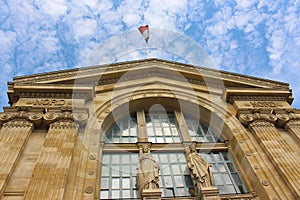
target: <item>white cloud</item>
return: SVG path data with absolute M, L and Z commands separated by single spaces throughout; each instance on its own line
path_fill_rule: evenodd
M 184 0 L 164 1 L 155 0 L 147 1 L 140 1 L 128 0 L 115 2 L 107 0 L 96 1 L 90 0 L 83 1 L 79 0 L 70 1 L 62 0 L 56 0 L 44 2 L 40 1 L 25 1 L 18 0 L 0 2 L 1 9 L 0 20 L 0 62 L 2 71 L 0 85 L 17 74 L 21 75 L 67 68 L 78 67 L 92 50 L 113 36 L 122 34 L 122 32 L 131 30 L 138 35 L 134 36 L 139 39 L 140 45 L 144 47 L 142 38 L 137 31 L 137 26 L 145 24 L 150 24 L 150 44 L 155 44 L 155 36 L 151 31 L 155 29 L 164 29 L 185 33 L 202 44 L 214 59 L 220 69 L 286 81 L 291 77 L 297 80 L 293 75 L 299 72 L 300 55 L 300 26 L 299 1 L 286 2 L 263 0 L 235 0 L 224 0 L 206 1 L 194 0 L 188 1 Z M 119 59 L 138 58 L 145 55 L 138 52 L 128 52 L 128 56 L 124 55 Z M 168 54 L 152 50 L 153 55 L 164 58 L 176 58 Z M 299 87 L 294 81 L 290 81 L 294 90 L 298 92 L 299 96 L 294 95 L 300 100 Z M 185 54 L 188 58 L 195 52 L 183 50 L 179 53 Z M 172 42 L 172 36 L 165 35 L 166 44 Z M 183 47 L 175 42 L 168 49 Z M 2 85 L 1 96 L 6 96 Z M 113 53 L 120 54 L 117 48 Z M 134 48 L 127 43 L 129 49 Z M 125 45 L 119 49 L 127 49 Z
M 60 17 L 61 15 L 65 15 L 67 11 L 67 2 L 64 0 L 53 0 L 49 1 L 40 1 L 39 3 L 44 13 L 46 13 L 53 17 Z

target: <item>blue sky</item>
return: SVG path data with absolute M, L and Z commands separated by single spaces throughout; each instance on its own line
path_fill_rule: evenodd
M 154 44 L 156 39 L 151 31 L 167 30 L 194 41 L 207 52 L 218 69 L 290 83 L 295 99 L 293 107 L 300 108 L 300 89 L 298 77 L 300 73 L 300 1 L 259 0 L 180 0 L 164 1 L 158 0 L 138 1 L 134 0 L 124 1 L 119 0 L 111 1 L 74 0 L 74 1 L 63 0 L 39 1 L 16 0 L 6 1 L 1 0 L 0 5 L 0 72 L 1 76 L 0 83 L 0 107 L 7 106 L 7 82 L 12 81 L 12 77 L 50 71 L 75 68 L 84 66 L 88 57 L 98 48 L 107 46 L 111 38 L 121 38 L 122 33 L 138 33 L 137 27 L 146 24 L 150 25 L 150 36 L 149 45 Z M 152 51 L 150 56 L 179 61 L 181 60 L 170 55 L 171 47 L 163 47 L 164 52 Z M 132 51 L 130 56 L 118 60 L 144 58 Z M 140 34 L 136 39 L 142 41 Z M 137 42 L 134 48 L 141 44 Z M 123 49 L 128 47 L 123 45 Z M 107 48 L 102 48 L 103 52 Z

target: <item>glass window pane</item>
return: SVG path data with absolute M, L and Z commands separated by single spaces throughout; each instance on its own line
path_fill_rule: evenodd
M 119 184 L 119 180 L 120 182 L 119 178 L 112 178 L 112 189 L 121 189 L 120 185 Z
M 176 174 L 180 175 L 181 174 L 180 167 L 179 165 L 172 165 L 173 174 Z
M 214 173 L 214 175 L 213 173 L 215 185 L 224 185 L 223 180 L 221 176 L 221 174 Z
M 222 194 L 239 193 L 245 193 L 246 191 L 245 187 L 236 169 L 230 159 L 229 160 L 230 157 L 227 152 L 223 152 L 221 153 L 201 153 L 202 157 L 209 163 L 211 164 L 215 185 L 218 187 Z
M 102 167 L 102 173 L 101 171 L 102 176 L 109 176 L 110 175 L 109 172 L 110 171 L 108 167 L 104 165 Z
M 119 192 L 119 190 L 112 190 L 112 198 L 115 199 L 119 198 L 120 197 Z
M 122 181 L 122 187 L 123 189 L 130 188 L 130 179 L 128 178 L 123 178 Z
M 159 185 L 162 190 L 162 197 L 167 197 L 186 196 L 188 197 L 192 195 L 191 194 L 188 190 L 195 191 L 195 188 L 189 171 L 187 171 L 187 162 L 186 157 L 184 153 L 154 153 L 152 154 L 157 155 L 161 170 L 159 176 Z M 183 177 L 183 172 L 189 174 Z
M 176 184 L 176 187 L 184 187 L 184 181 L 182 180 L 182 176 L 174 176 L 174 179 L 176 180 L 174 180 Z
M 137 136 L 138 138 L 137 130 L 136 117 L 135 115 L 129 116 L 131 115 L 128 115 L 112 124 L 111 128 L 107 131 L 106 136 L 105 142 L 109 143 L 113 142 L 114 143 L 129 143 L 137 141 Z M 129 136 L 134 138 L 136 139 L 131 140 L 131 138 L 129 138 Z
M 109 178 L 101 178 L 101 188 L 104 189 L 109 189 Z
M 173 187 L 173 183 L 172 178 L 171 176 L 164 176 L 163 179 L 164 177 L 164 182 L 166 187 Z
M 138 156 L 138 154 L 131 153 L 129 154 L 120 154 L 113 153 L 109 154 L 104 154 L 102 158 L 111 156 L 112 158 L 116 158 L 121 159 L 115 163 L 111 162 L 106 165 L 102 165 L 102 172 L 105 171 L 111 172 L 111 174 L 101 174 L 100 195 L 102 199 L 108 198 L 115 199 L 126 198 L 130 199 L 139 197 L 139 196 L 136 184 L 136 171 Z
M 220 172 L 226 172 L 226 170 L 224 164 L 220 163 L 218 163 L 217 165 L 216 163 L 217 170 Z
M 188 125 L 188 130 L 193 141 L 204 142 L 214 142 L 219 141 L 218 134 L 214 133 L 212 130 L 208 129 L 208 127 L 200 122 L 199 119 L 194 118 L 188 115 L 184 114 L 185 120 Z
M 152 112 L 150 113 L 146 113 L 147 131 L 148 137 L 148 141 L 159 143 L 166 143 L 181 142 L 181 139 L 179 134 L 179 130 L 173 113 L 169 113 L 167 114 L 163 112 Z M 155 137 L 155 140 L 151 138 L 151 137 Z M 154 131 L 152 130 L 150 129 L 154 129 Z
M 130 190 L 126 190 L 122 189 L 121 192 L 122 190 L 122 198 L 130 198 L 131 197 L 130 192 Z
M 100 193 L 100 198 L 103 199 L 108 199 L 109 197 L 109 191 L 107 190 L 101 190 Z

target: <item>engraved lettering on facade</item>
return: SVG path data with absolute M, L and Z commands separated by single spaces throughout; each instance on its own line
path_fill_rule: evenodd
M 254 107 L 276 107 L 277 106 L 275 102 L 271 102 L 265 101 L 267 102 L 259 101 L 257 102 L 250 102 L 251 106 Z
M 46 106 L 62 106 L 66 104 L 66 101 L 63 99 L 37 99 L 33 102 L 29 102 L 33 104 L 31 105 Z

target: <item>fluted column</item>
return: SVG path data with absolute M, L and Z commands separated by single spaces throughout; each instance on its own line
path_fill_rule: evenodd
M 299 188 L 300 182 L 300 158 L 297 152 L 287 143 L 278 130 L 274 125 L 282 122 L 283 118 L 279 119 L 273 114 L 264 114 L 256 113 L 254 114 L 246 114 L 240 116 L 240 121 L 245 125 L 249 125 L 249 129 L 254 135 L 262 147 L 269 156 L 275 167 L 281 175 L 284 180 L 289 187 L 293 190 L 294 195 L 298 198 L 300 198 L 300 192 Z
M 0 200 L 4 191 L 9 179 L 10 175 L 12 174 L 15 167 L 21 154 L 25 144 L 26 144 L 27 140 L 33 129 L 33 124 L 28 121 L 28 115 L 24 112 L 19 112 L 17 113 L 11 113 L 9 114 L 5 113 L 1 113 L 0 119 L 0 123 L 3 123 L 2 127 L 0 131 Z
M 74 122 L 72 114 L 69 111 L 64 113 L 46 113 L 44 116 L 44 121 L 51 123 L 42 149 L 37 161 L 36 166 L 34 170 L 32 179 L 30 183 L 27 191 L 24 198 L 25 200 L 40 199 L 46 200 L 49 199 L 57 199 L 55 200 L 63 199 L 67 181 L 72 156 L 77 134 L 77 128 Z M 52 123 L 50 122 L 56 120 L 58 120 Z
M 300 117 L 298 114 L 297 116 L 293 115 L 291 115 L 296 117 L 292 118 L 294 117 L 291 117 L 292 119 L 286 123 L 285 128 L 297 141 L 298 142 L 300 143 Z

